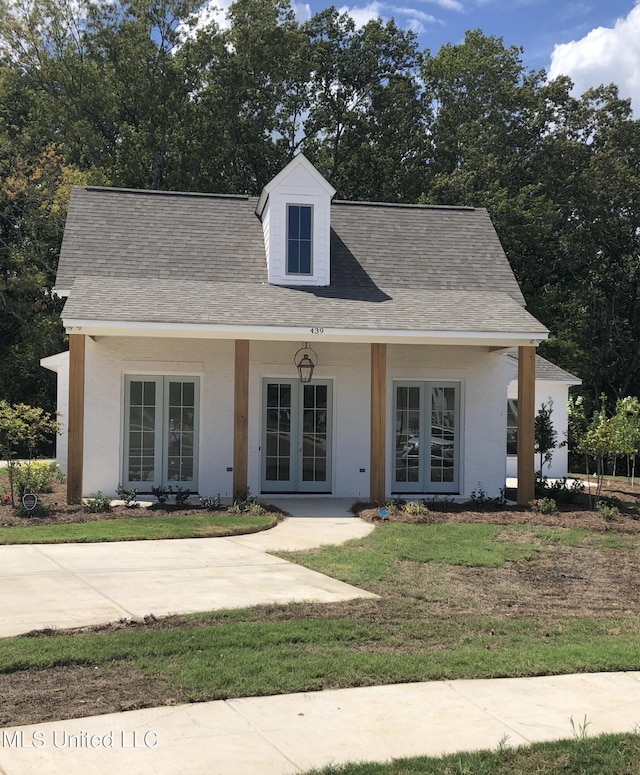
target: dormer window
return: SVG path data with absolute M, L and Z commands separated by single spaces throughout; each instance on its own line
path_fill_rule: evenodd
M 305 274 L 310 275 L 312 271 L 312 206 L 302 205 L 287 205 L 287 255 L 286 260 L 287 274 Z
M 331 282 L 331 201 L 336 191 L 302 154 L 298 155 L 263 188 L 256 207 L 256 214 L 262 223 L 268 283 L 293 287 L 329 286 Z

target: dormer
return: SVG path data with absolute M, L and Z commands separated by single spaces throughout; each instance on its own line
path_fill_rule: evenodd
M 330 282 L 330 205 L 336 191 L 303 155 L 299 154 L 277 175 L 264 187 L 255 212 L 262 222 L 269 282 L 276 285 L 301 286 L 328 286 Z

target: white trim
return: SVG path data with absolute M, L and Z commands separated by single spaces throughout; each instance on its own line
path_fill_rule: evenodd
M 302 153 L 298 153 L 287 166 L 283 169 L 270 181 L 263 188 L 255 211 L 257 216 L 261 219 L 265 205 L 272 190 L 285 180 L 291 173 L 294 170 L 301 166 L 313 177 L 315 181 L 331 198 L 335 195 L 336 191 L 330 184 Z
M 307 326 L 284 326 L 280 327 L 260 326 L 207 325 L 187 323 L 166 323 L 68 319 L 63 321 L 67 333 L 80 333 L 91 336 L 155 337 L 207 339 L 243 339 L 273 341 L 286 341 L 380 343 L 433 344 L 488 346 L 537 346 L 548 337 L 548 331 L 528 332 L 474 332 L 414 330 L 322 328 L 322 334 L 311 333 L 315 330 Z

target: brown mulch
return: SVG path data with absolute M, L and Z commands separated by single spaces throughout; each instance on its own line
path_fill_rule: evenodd
M 386 518 L 390 521 L 430 523 L 480 523 L 506 525 L 522 524 L 563 528 L 579 528 L 601 532 L 640 533 L 640 485 L 631 486 L 625 482 L 605 482 L 601 496 L 608 502 L 618 506 L 618 513 L 610 519 L 605 519 L 602 513 L 593 509 L 587 492 L 578 495 L 575 502 L 570 504 L 559 504 L 556 512 L 547 515 L 534 512 L 527 507 L 507 506 L 497 509 L 489 507 L 480 509 L 473 503 L 449 503 L 427 502 L 428 515 L 414 516 L 401 511 L 390 510 Z M 378 508 L 363 503 L 363 508 L 357 512 L 360 518 L 369 522 L 382 521 Z M 515 500 L 515 492 L 508 492 L 507 497 Z
M 0 506 L 0 527 L 83 523 L 108 519 L 161 517 L 189 513 L 207 513 L 198 505 L 185 504 L 180 506 L 170 503 L 163 505 L 155 504 L 151 507 L 128 507 L 123 505 L 113 506 L 110 511 L 93 513 L 88 511 L 80 504 L 67 505 L 66 500 L 66 484 L 57 482 L 52 485 L 52 491 L 38 494 L 38 502 L 46 506 L 50 513 L 46 516 L 20 516 L 9 506 Z M 150 496 L 140 495 L 138 500 L 143 502 L 153 500 Z M 277 513 L 279 509 L 274 508 L 269 509 Z

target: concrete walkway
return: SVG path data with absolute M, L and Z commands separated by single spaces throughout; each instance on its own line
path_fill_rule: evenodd
M 158 708 L 0 730 L 0 772 L 4 775 L 95 775 L 126 771 L 127 775 L 200 775 L 205 772 L 220 775 L 290 775 L 332 763 L 368 760 L 384 761 L 405 756 L 434 755 L 484 748 L 494 749 L 499 745 L 521 746 L 532 742 L 574 737 L 585 725 L 589 737 L 606 732 L 633 732 L 640 723 L 640 672 L 513 679 L 429 682 L 243 699 Z
M 287 519 L 272 530 L 239 537 L 82 544 L 63 544 L 0 546 L 0 638 L 44 628 L 66 628 L 100 624 L 124 618 L 139 618 L 152 613 L 157 616 L 293 601 L 332 602 L 376 595 L 265 553 L 270 551 L 306 549 L 367 535 L 374 527 L 355 518 L 328 518 L 324 519 Z

